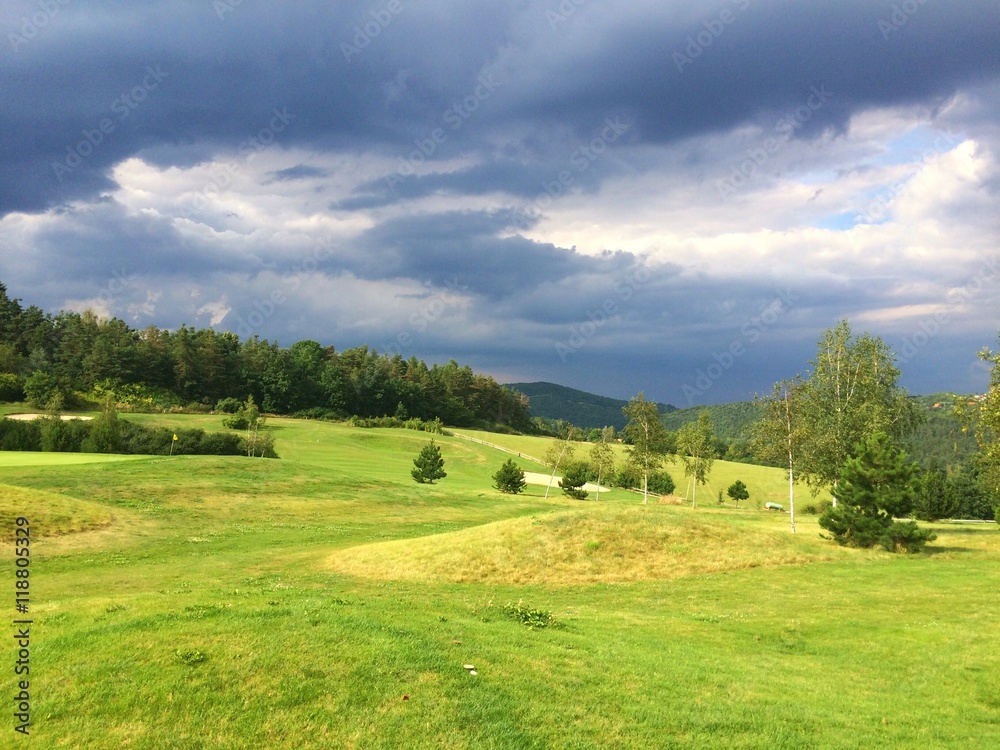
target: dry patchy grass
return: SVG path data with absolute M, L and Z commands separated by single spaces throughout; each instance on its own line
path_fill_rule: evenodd
M 666 506 L 652 505 L 644 507 L 599 507 L 503 521 L 464 530 L 414 539 L 364 545 L 337 552 L 328 559 L 329 567 L 338 572 L 364 578 L 413 581 L 567 585 L 658 580 L 725 571 L 799 564 L 863 555 L 877 556 L 882 553 L 841 549 L 809 533 L 793 536 L 767 518 L 750 518 L 741 523 L 728 519 L 715 519 Z
M 65 535 L 108 528 L 114 521 L 114 515 L 100 504 L 55 493 L 7 485 L 0 485 L 0 536 L 5 542 L 14 539 L 15 519 L 21 515 L 29 518 L 33 539 L 49 539 Z

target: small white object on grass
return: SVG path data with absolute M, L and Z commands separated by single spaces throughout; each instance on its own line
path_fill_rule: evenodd
M 467 664 L 462 667 L 468 670 L 475 670 L 475 669 L 474 665 L 468 664 Z

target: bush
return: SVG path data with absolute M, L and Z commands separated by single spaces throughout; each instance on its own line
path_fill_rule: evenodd
M 109 396 L 100 416 L 91 422 L 88 434 L 81 447 L 82 452 L 95 453 L 119 453 L 122 449 L 121 425 L 113 402 Z
M 9 419 L 0 419 L 0 450 L 13 451 L 41 451 L 41 424 L 37 421 L 25 421 Z
M 643 486 L 643 478 L 641 470 L 631 465 L 626 464 L 618 469 L 613 478 L 612 482 L 613 486 L 629 489 L 642 490 Z M 651 493 L 661 495 L 672 495 L 676 488 L 675 482 L 667 472 L 663 471 L 651 472 L 648 478 L 648 489 Z
M 241 403 L 237 399 L 230 397 L 219 400 L 216 405 L 215 410 L 217 412 L 229 414 L 234 414 L 241 408 Z
M 44 410 L 56 395 L 63 395 L 60 390 L 56 381 L 51 375 L 41 371 L 37 371 L 26 378 L 23 389 L 25 396 L 30 404 L 36 408 Z
M 661 495 L 671 495 L 675 490 L 676 486 L 674 481 L 668 473 L 664 472 L 655 472 L 650 474 L 648 481 L 648 488 L 650 492 Z
M 48 452 L 81 452 L 90 430 L 90 424 L 81 420 L 62 420 L 57 417 L 50 417 L 39 420 L 41 437 L 41 450 Z
M 200 453 L 203 455 L 241 455 L 244 453 L 241 436 L 230 433 L 222 433 L 208 432 L 204 433 L 200 441 Z M 273 454 L 273 439 L 269 451 Z M 276 457 L 276 455 L 270 455 L 264 457 Z
M 12 373 L 0 373 L 0 401 L 9 402 L 17 402 L 25 399 L 24 388 L 24 379 Z
M 148 428 L 123 420 L 121 434 L 121 453 L 136 455 L 166 455 L 172 435 L 169 430 Z
M 898 521 L 891 524 L 885 531 L 879 540 L 882 547 L 891 552 L 905 552 L 914 553 L 922 551 L 926 543 L 937 538 L 935 533 L 927 529 L 920 529 L 914 521 Z
M 241 408 L 238 412 L 229 417 L 223 419 L 223 426 L 230 429 L 239 430 L 244 430 L 248 428 L 250 423 L 245 413 Z
M 820 515 L 826 512 L 832 505 L 831 501 L 827 500 L 823 500 L 818 503 L 811 503 L 804 506 L 801 510 L 802 513 L 812 515 Z
M 328 421 L 338 421 L 343 419 L 343 414 L 332 409 L 324 407 L 312 407 L 297 411 L 290 415 L 292 418 Z

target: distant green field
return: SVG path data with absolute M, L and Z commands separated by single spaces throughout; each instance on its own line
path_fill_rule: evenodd
M 788 509 L 789 490 L 786 471 L 774 468 L 716 460 L 706 485 L 699 485 L 694 496 L 699 505 L 717 505 L 720 490 L 726 504 L 732 504 L 725 491 L 737 478 L 745 483 L 750 494 L 750 507 L 756 507 L 767 502 L 776 502 Z M 553 438 L 529 436 L 496 434 L 475 430 L 455 429 L 456 433 L 482 440 L 525 455 L 542 459 L 549 447 L 557 441 Z M 684 495 L 686 488 L 683 467 L 679 460 L 664 463 L 662 469 L 671 475 L 677 485 L 677 494 Z M 796 506 L 800 508 L 829 497 L 828 492 L 814 497 L 806 487 L 795 486 Z M 576 442 L 576 459 L 586 459 L 592 447 L 592 443 Z M 616 443 L 613 447 L 617 462 L 625 462 L 627 446 Z
M 63 466 L 133 460 L 140 459 L 143 457 L 99 454 L 23 452 L 10 452 L 0 451 L 0 467 L 6 468 L 11 467 Z
M 74 454 L 31 466 L 28 454 L 1 454 L 0 524 L 24 515 L 31 522 L 31 740 L 15 737 L 9 705 L 2 747 L 93 748 L 739 748 L 1000 747 L 1000 655 L 995 647 L 1000 618 L 1000 531 L 996 525 L 937 525 L 939 539 L 918 557 L 842 549 L 820 538 L 815 517 L 804 516 L 793 538 L 784 514 L 716 507 L 711 489 L 741 477 L 758 496 L 785 491 L 781 470 L 718 463 L 700 508 L 651 504 L 621 490 L 602 495 L 602 503 L 575 501 L 536 487 L 515 498 L 491 489 L 490 476 L 510 455 L 454 437 L 439 437 L 449 477 L 434 485 L 417 485 L 408 477 L 413 457 L 431 435 L 274 418 L 279 460 L 200 456 L 152 457 L 73 464 Z M 219 427 L 218 416 L 128 415 L 132 419 L 175 427 Z M 15 581 L 11 529 L 3 529 L 0 580 Z M 536 456 L 545 439 L 478 436 Z M 5 691 L 13 697 L 13 649 L 7 649 Z

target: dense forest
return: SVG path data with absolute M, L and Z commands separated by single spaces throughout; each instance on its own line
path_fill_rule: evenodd
M 56 402 L 68 408 L 86 401 L 101 402 L 111 395 L 122 409 L 147 412 L 169 408 L 212 409 L 220 400 L 252 398 L 267 413 L 335 418 L 392 416 L 407 419 L 434 420 L 457 426 L 488 426 L 506 430 L 531 431 L 532 424 L 526 398 L 454 361 L 429 367 L 417 358 L 388 357 L 364 346 L 339 352 L 313 341 L 300 341 L 287 348 L 256 337 L 242 341 L 233 333 L 182 326 L 175 332 L 152 327 L 137 331 L 118 318 L 102 320 L 89 311 L 49 314 L 34 306 L 24 307 L 0 283 L 0 401 L 28 400 L 40 409 Z

